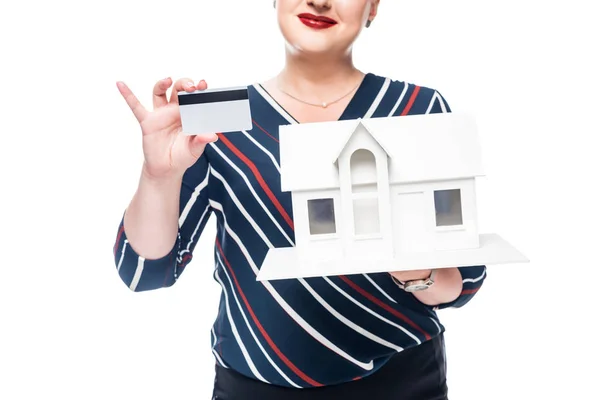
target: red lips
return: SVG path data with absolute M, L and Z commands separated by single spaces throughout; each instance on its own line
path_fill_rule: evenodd
M 298 16 L 301 22 L 310 27 L 316 29 L 326 29 L 332 27 L 337 24 L 337 21 L 327 17 L 323 16 L 318 16 L 308 13 L 303 13 Z

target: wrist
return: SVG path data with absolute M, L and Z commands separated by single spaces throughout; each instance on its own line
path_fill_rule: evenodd
M 416 297 L 416 299 L 425 304 L 434 307 L 445 303 L 449 303 L 455 300 L 459 297 L 463 287 L 462 276 L 458 268 L 454 267 L 455 268 L 442 268 L 437 271 L 435 277 L 435 284 L 433 285 L 427 290 L 419 291 L 412 294 Z
M 153 174 L 149 172 L 145 163 L 142 169 L 141 176 L 140 180 L 144 183 L 150 186 L 157 187 L 170 187 L 180 185 L 183 179 L 184 173 L 171 172 L 166 174 L 159 175 Z
M 427 270 L 405 271 L 391 273 L 391 276 L 395 283 L 402 289 L 408 292 L 422 291 L 430 288 L 434 284 L 437 271 L 436 269 L 431 269 Z

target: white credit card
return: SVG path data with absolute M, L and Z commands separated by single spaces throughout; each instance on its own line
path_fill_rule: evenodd
M 182 128 L 182 134 L 187 135 L 193 135 L 213 133 L 236 132 L 252 129 L 252 120 L 247 87 L 232 87 L 227 88 L 200 90 L 188 93 L 184 91 L 178 92 L 178 97 Z

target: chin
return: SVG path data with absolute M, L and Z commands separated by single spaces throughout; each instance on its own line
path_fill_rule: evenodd
M 344 41 L 340 41 L 339 38 L 328 37 L 328 35 L 317 35 L 305 34 L 303 35 L 291 35 L 285 37 L 289 50 L 295 54 L 299 55 L 304 54 L 314 56 L 329 56 L 345 52 L 351 44 Z
M 315 41 L 300 40 L 302 41 L 293 41 L 289 42 L 290 46 L 296 53 L 300 54 L 315 55 L 313 56 L 333 54 L 337 53 L 340 49 L 330 43 Z

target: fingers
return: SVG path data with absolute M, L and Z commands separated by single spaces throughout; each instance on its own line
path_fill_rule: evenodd
M 171 93 L 170 102 L 178 102 L 177 92 L 183 91 L 192 92 L 196 90 L 193 80 L 189 78 L 183 78 L 176 81 Z
M 124 82 L 117 82 L 117 87 L 119 91 L 132 111 L 137 120 L 141 123 L 145 118 L 147 114 L 146 110 L 136 97 Z
M 200 80 L 198 84 L 196 86 L 196 90 L 200 90 L 202 91 L 207 89 L 207 84 L 204 80 Z
M 156 83 L 153 89 L 153 103 L 154 109 L 164 106 L 168 104 L 168 100 L 166 94 L 166 93 L 172 82 L 170 78 L 166 78 L 161 80 Z
M 197 159 L 202 153 L 207 144 L 218 140 L 218 134 L 207 134 L 205 135 L 198 135 L 192 136 L 188 139 L 189 141 L 189 149 L 191 154 Z

